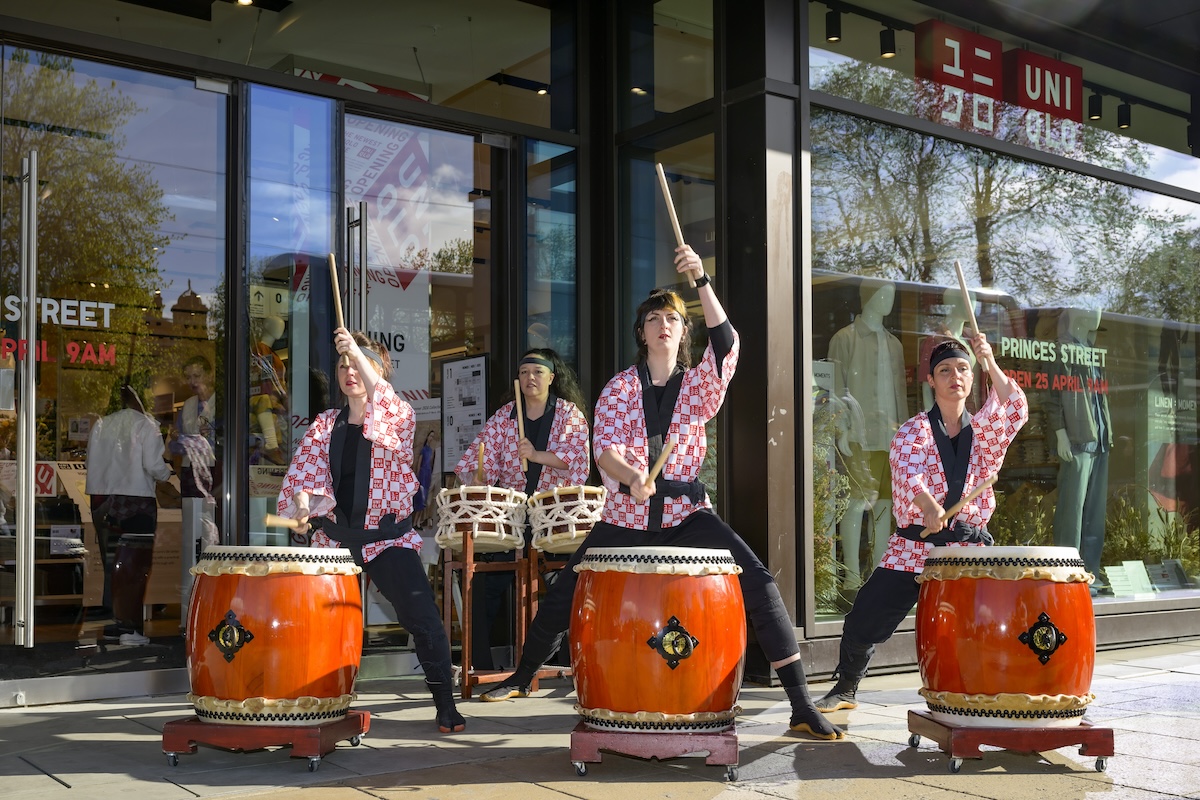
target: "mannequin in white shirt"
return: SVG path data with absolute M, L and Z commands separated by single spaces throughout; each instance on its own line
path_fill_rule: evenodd
M 862 311 L 851 324 L 835 333 L 830 342 L 829 357 L 835 364 L 835 392 L 844 402 L 856 404 L 861 410 L 861 426 L 853 425 L 849 434 L 851 454 L 842 458 L 852 485 L 847 510 L 839 525 L 843 556 L 843 587 L 855 590 L 861 582 L 859 551 L 865 514 L 869 511 L 872 561 L 877 562 L 884 552 L 893 527 L 888 449 L 899 424 L 908 418 L 903 351 L 899 340 L 884 328 L 884 319 L 893 309 L 896 291 L 893 283 L 864 282 L 860 288 Z

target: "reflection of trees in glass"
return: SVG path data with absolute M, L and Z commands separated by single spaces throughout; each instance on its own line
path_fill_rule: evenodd
M 952 260 L 961 258 L 968 276 L 978 275 L 980 285 L 1001 288 L 1029 305 L 1047 304 L 1077 294 L 1093 294 L 1101 279 L 1128 272 L 1133 263 L 1129 247 L 1140 227 L 1154 222 L 1155 213 L 1132 203 L 1133 189 L 1065 170 L 1043 166 L 847 114 L 817 108 L 812 114 L 815 267 L 841 272 L 953 285 Z M 819 89 L 872 105 L 912 113 L 915 80 L 901 73 L 848 62 L 824 71 Z M 1145 171 L 1147 150 L 1140 142 L 1084 125 L 1081 160 L 1131 172 Z M 997 127 L 1003 138 L 1014 138 L 1021 127 L 1024 110 L 998 103 Z
M 161 227 L 171 218 L 150 167 L 124 157 L 124 127 L 143 110 L 113 83 L 105 84 L 78 75 L 72 58 L 16 49 L 4 63 L 2 99 L 5 121 L 2 148 L 5 212 L 0 220 L 0 273 L 7 293 L 17 293 L 20 240 L 19 187 L 14 178 L 20 174 L 21 159 L 35 148 L 39 154 L 39 293 L 44 297 L 81 299 L 114 304 L 106 331 L 101 317 L 96 328 L 65 327 L 55 343 L 58 328 L 47 326 L 42 332 L 61 363 L 70 361 L 64 345 L 68 338 L 93 345 L 116 345 L 116 364 L 91 368 L 75 382 L 83 397 L 70 400 L 74 403 L 92 403 L 109 395 L 114 375 L 156 371 L 159 366 L 159 349 L 139 340 L 146 331 L 146 311 L 154 306 L 153 292 L 159 285 L 158 251 L 169 242 Z M 57 371 L 42 370 L 40 391 L 57 395 Z
M 1114 276 L 1112 311 L 1145 317 L 1169 319 L 1192 324 L 1200 324 L 1200 228 L 1184 229 L 1186 218 L 1176 217 L 1169 220 L 1160 220 L 1148 228 L 1147 239 L 1158 243 L 1141 250 L 1131 262 L 1131 268 Z
M 553 225 L 545 232 L 538 235 L 536 242 L 531 248 L 531 253 L 534 263 L 534 277 L 539 280 L 548 280 L 574 282 L 576 275 L 576 238 L 574 225 Z

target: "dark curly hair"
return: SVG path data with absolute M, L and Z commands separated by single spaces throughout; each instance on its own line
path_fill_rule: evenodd
M 588 411 L 576 375 L 556 351 L 550 348 L 530 348 L 522 354 L 521 359 L 530 356 L 537 356 L 550 361 L 553 366 L 554 379 L 551 390 L 558 397 L 566 400 L 576 405 L 586 418 Z M 504 403 L 513 398 L 507 397 Z

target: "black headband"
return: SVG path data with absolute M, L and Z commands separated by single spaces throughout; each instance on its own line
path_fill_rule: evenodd
M 971 358 L 966 351 L 955 343 L 951 346 L 939 345 L 935 350 L 930 359 L 929 374 L 932 375 L 937 364 L 949 358 L 960 358 L 969 362 Z
M 375 352 L 373 348 L 366 346 L 360 347 L 360 351 L 369 359 L 374 362 L 378 370 L 382 370 L 383 366 L 382 360 L 378 353 Z
M 536 355 L 527 355 L 520 361 L 520 365 L 529 364 L 533 364 L 543 366 L 553 374 L 555 370 L 553 363 L 549 360 L 543 357 Z

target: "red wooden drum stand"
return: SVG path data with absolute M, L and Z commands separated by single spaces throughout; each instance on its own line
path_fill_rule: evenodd
M 197 716 L 168 723 L 163 732 L 163 751 L 173 766 L 180 752 L 195 753 L 197 741 L 230 749 L 250 750 L 275 745 L 292 745 L 294 756 L 310 758 L 310 771 L 343 738 L 357 744 L 369 727 L 369 713 L 349 710 L 361 656 L 362 607 L 357 568 L 348 550 L 319 548 L 209 546 L 191 572 L 195 577 L 188 613 L 187 650 L 191 700 Z
M 910 746 L 917 746 L 922 735 L 932 739 L 950 756 L 950 770 L 957 773 L 964 758 L 979 758 L 982 743 L 1024 752 L 1038 752 L 1074 744 L 1084 745 L 1081 754 L 1097 756 L 1097 769 L 1102 771 L 1113 750 L 1113 731 L 1083 723 L 1082 717 L 1093 696 L 1090 691 L 1095 657 L 1095 620 L 1088 585 L 1092 579 L 1074 547 L 935 547 L 930 551 L 921 575 L 916 620 L 916 642 L 923 689 L 929 711 L 909 711 Z
M 737 576 L 740 571 L 728 550 L 654 547 L 593 548 L 580 560 L 569 635 L 581 723 L 571 736 L 571 758 L 579 775 L 586 774 L 586 763 L 600 761 L 600 749 L 645 758 L 668 758 L 705 751 L 708 763 L 728 765 L 727 778 L 736 780 L 737 738 L 733 723 L 740 710 L 736 703 L 743 673 L 746 638 L 744 605 Z

